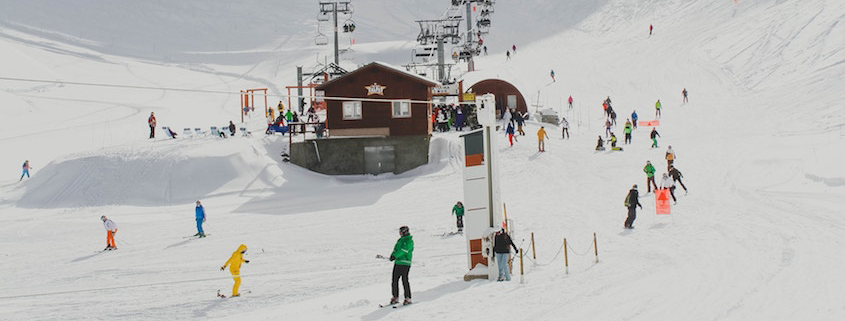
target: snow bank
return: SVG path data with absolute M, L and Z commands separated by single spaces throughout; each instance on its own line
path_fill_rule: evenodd
M 48 164 L 26 183 L 26 189 L 17 205 L 26 208 L 52 208 L 114 205 L 159 206 L 189 203 L 221 193 L 266 187 L 278 174 L 265 169 L 269 160 L 253 151 L 250 145 L 230 139 L 215 141 L 160 141 L 150 144 L 113 148 L 102 151 L 75 155 Z M 247 185 L 253 181 L 261 183 Z

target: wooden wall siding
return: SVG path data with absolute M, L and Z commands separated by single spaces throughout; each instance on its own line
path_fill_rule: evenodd
M 517 95 L 517 111 L 524 113 L 527 112 L 527 105 L 523 96 L 515 86 L 503 80 L 497 79 L 485 79 L 471 86 L 470 89 L 478 96 L 488 93 L 493 93 L 496 97 L 496 103 L 497 107 L 507 105 L 507 95 Z
M 421 101 L 431 101 L 430 85 L 408 77 L 388 69 L 375 66 L 348 74 L 322 86 L 326 96 L 337 97 L 354 97 L 384 99 L 407 99 Z M 334 100 L 327 100 L 327 117 L 329 130 L 340 129 L 351 129 L 389 127 L 391 136 L 415 135 L 427 135 L 431 133 L 430 116 L 430 106 L 426 103 L 411 103 L 411 118 L 392 118 L 392 105 L 388 102 L 362 102 L 362 119 L 356 120 L 343 120 L 342 101 Z M 374 83 L 385 86 L 384 95 L 367 95 L 366 87 Z

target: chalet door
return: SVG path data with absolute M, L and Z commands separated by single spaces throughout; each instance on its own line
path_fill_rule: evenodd
M 370 174 L 377 175 L 381 173 L 394 172 L 395 166 L 395 161 L 394 146 L 371 146 L 364 148 L 365 173 Z

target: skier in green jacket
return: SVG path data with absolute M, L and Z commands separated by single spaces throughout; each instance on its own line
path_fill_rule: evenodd
M 458 233 L 462 233 L 463 225 L 463 220 L 462 218 L 464 214 L 464 207 L 462 203 L 463 202 L 458 201 L 453 207 L 452 212 L 456 216 L 457 222 L 456 220 L 457 225 Z
M 657 186 L 654 178 L 655 172 L 656 171 L 652 164 L 648 160 L 647 163 L 643 169 L 643 170 L 647 175 L 647 193 L 650 193 L 652 185 L 653 185 L 655 190 L 657 190 Z
M 413 239 L 407 226 L 403 226 L 399 228 L 400 237 L 395 244 L 394 249 L 389 259 L 395 263 L 392 275 L 392 297 L 389 304 L 397 304 L 399 292 L 398 282 L 401 277 L 403 282 L 404 292 L 404 300 L 403 305 L 411 304 L 411 291 L 408 278 L 409 271 L 411 266 L 414 247 Z
M 655 104 L 656 112 L 655 114 L 656 118 L 660 118 L 661 114 L 661 111 L 662 105 L 660 101 L 661 100 L 657 100 L 657 101 Z

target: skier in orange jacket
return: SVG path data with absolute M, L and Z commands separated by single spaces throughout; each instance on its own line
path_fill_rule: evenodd
M 234 281 L 232 297 L 239 297 L 239 287 L 241 282 L 240 273 L 240 267 L 242 263 L 249 263 L 249 260 L 244 260 L 243 255 L 247 250 L 247 245 L 241 244 L 238 248 L 232 255 L 228 261 L 221 267 L 221 271 L 224 270 L 228 265 Z

